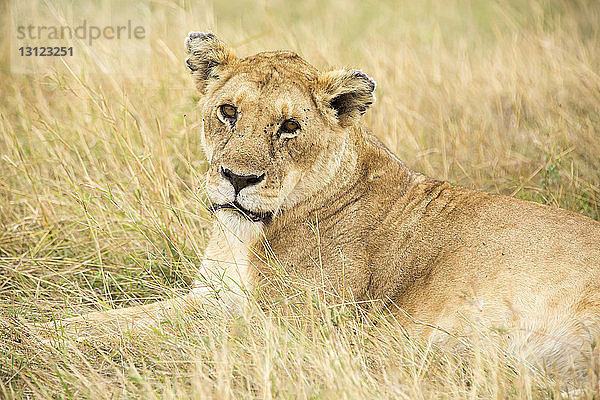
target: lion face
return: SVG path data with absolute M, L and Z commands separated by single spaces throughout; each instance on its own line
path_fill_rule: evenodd
M 308 199 L 331 182 L 340 168 L 343 155 L 351 151 L 348 138 L 350 129 L 373 101 L 374 82 L 360 71 L 334 71 L 322 74 L 295 54 L 288 52 L 276 52 L 262 53 L 242 59 L 235 58 L 231 49 L 210 34 L 190 33 L 186 40 L 186 48 L 190 56 L 186 61 L 197 87 L 204 95 L 200 105 L 202 109 L 201 137 L 205 153 L 209 162 L 207 177 L 207 191 L 214 210 L 223 210 L 242 215 L 255 222 L 268 222 L 272 216 Z

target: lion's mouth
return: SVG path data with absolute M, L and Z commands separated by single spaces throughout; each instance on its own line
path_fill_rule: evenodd
M 272 212 L 257 212 L 251 211 L 243 207 L 236 201 L 232 203 L 220 204 L 212 204 L 210 208 L 211 212 L 215 212 L 220 209 L 230 209 L 235 211 L 241 214 L 250 220 L 254 222 L 262 222 L 266 224 L 270 221 L 272 217 Z

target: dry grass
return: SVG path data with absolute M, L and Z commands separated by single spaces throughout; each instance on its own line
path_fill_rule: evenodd
M 81 341 L 59 336 L 47 343 L 23 334 L 23 323 L 150 301 L 184 292 L 203 253 L 208 223 L 201 183 L 205 166 L 197 134 L 196 96 L 183 63 L 182 37 L 190 30 L 213 30 L 243 55 L 267 49 L 289 48 L 296 51 L 318 67 L 347 65 L 360 68 L 378 81 L 377 103 L 364 122 L 410 166 L 435 177 L 470 187 L 512 195 L 562 207 L 600 219 L 600 7 L 596 1 L 488 1 L 462 0 L 415 2 L 279 1 L 250 4 L 240 1 L 195 3 L 168 1 L 153 3 L 152 52 L 147 79 L 130 80 L 118 75 L 12 75 L 9 70 L 7 41 L 1 42 L 0 85 L 2 96 L 0 111 L 0 398 L 407 398 L 557 398 L 566 378 L 553 381 L 509 358 L 484 335 L 473 343 L 470 358 L 456 358 L 446 351 L 409 340 L 385 315 L 363 320 L 351 318 L 352 310 L 308 302 L 302 314 L 289 311 L 259 312 L 234 320 L 223 317 L 185 316 L 149 334 Z M 590 399 L 597 388 L 594 377 L 580 385 Z

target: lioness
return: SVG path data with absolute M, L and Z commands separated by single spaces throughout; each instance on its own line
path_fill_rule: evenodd
M 151 319 L 168 310 L 213 300 L 233 310 L 241 308 L 254 290 L 275 291 L 270 282 L 278 267 L 291 277 L 311 281 L 355 302 L 378 304 L 396 314 L 409 331 L 438 335 L 467 333 L 469 317 L 485 326 L 511 328 L 514 349 L 523 349 L 540 361 L 551 360 L 556 368 L 583 368 L 592 343 L 600 331 L 600 223 L 575 213 L 513 198 L 457 187 L 410 170 L 360 124 L 360 118 L 374 101 L 375 82 L 358 70 L 338 70 L 321 73 L 293 52 L 281 51 L 261 53 L 241 59 L 213 34 L 192 32 L 184 40 L 192 78 L 201 95 L 202 124 L 198 132 L 209 164 L 206 187 L 214 215 L 214 225 L 196 285 L 187 297 L 146 306 L 98 313 L 63 321 L 67 323 L 134 318 Z M 424 325 L 440 329 L 424 330 Z

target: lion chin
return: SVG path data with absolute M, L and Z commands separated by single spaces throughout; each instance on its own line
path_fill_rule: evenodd
M 237 213 L 244 217 L 253 222 L 261 222 L 267 224 L 269 223 L 273 215 L 273 212 L 268 212 L 252 211 L 245 208 L 236 201 L 232 203 L 218 204 L 211 204 L 209 210 L 213 213 L 219 210 L 230 210 L 235 213 Z

